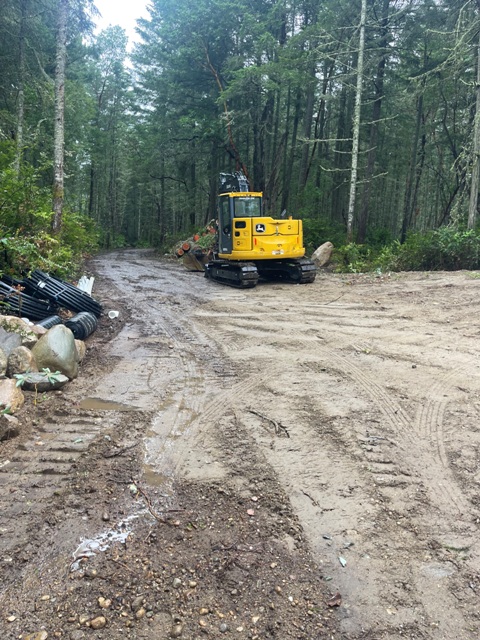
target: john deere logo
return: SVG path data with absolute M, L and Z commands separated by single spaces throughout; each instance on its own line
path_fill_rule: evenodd
M 256 224 L 256 228 L 255 229 L 257 233 L 261 233 L 265 232 L 265 225 L 263 224 Z

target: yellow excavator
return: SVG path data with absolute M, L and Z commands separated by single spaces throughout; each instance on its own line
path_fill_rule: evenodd
M 220 174 L 220 187 L 218 199 L 217 244 L 214 250 L 213 257 L 205 266 L 205 276 L 210 279 L 231 286 L 241 288 L 250 288 L 255 287 L 259 279 L 278 280 L 302 284 L 314 282 L 316 274 L 315 264 L 304 256 L 302 221 L 284 217 L 277 219 L 265 215 L 263 209 L 263 193 L 250 191 L 248 181 L 242 171 L 231 174 L 224 173 Z

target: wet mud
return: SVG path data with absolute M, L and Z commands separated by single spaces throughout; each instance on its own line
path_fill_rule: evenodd
M 0 444 L 0 556 L 3 578 L 0 590 L 1 617 L 5 638 L 23 638 L 43 630 L 51 638 L 238 638 L 447 639 L 472 640 L 479 636 L 479 527 L 480 394 L 477 273 L 342 275 L 320 273 L 312 285 L 261 283 L 254 289 L 241 292 L 212 282 L 150 252 L 130 250 L 101 255 L 91 265 L 97 275 L 94 294 L 119 316 L 104 316 L 90 343 L 81 376 L 63 392 L 41 402 L 27 401 L 21 438 Z

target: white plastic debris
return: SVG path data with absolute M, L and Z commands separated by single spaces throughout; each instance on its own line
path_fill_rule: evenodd
M 89 278 L 88 277 L 84 275 L 79 280 L 77 284 L 77 288 L 91 295 L 92 293 L 94 281 L 94 277 L 93 276 Z

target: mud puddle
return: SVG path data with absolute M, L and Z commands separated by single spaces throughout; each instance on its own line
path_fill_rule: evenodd
M 79 403 L 80 409 L 91 411 L 117 411 L 121 412 L 140 411 L 139 407 L 129 405 L 113 401 L 105 400 L 100 398 L 90 397 L 91 398 L 86 398 Z

